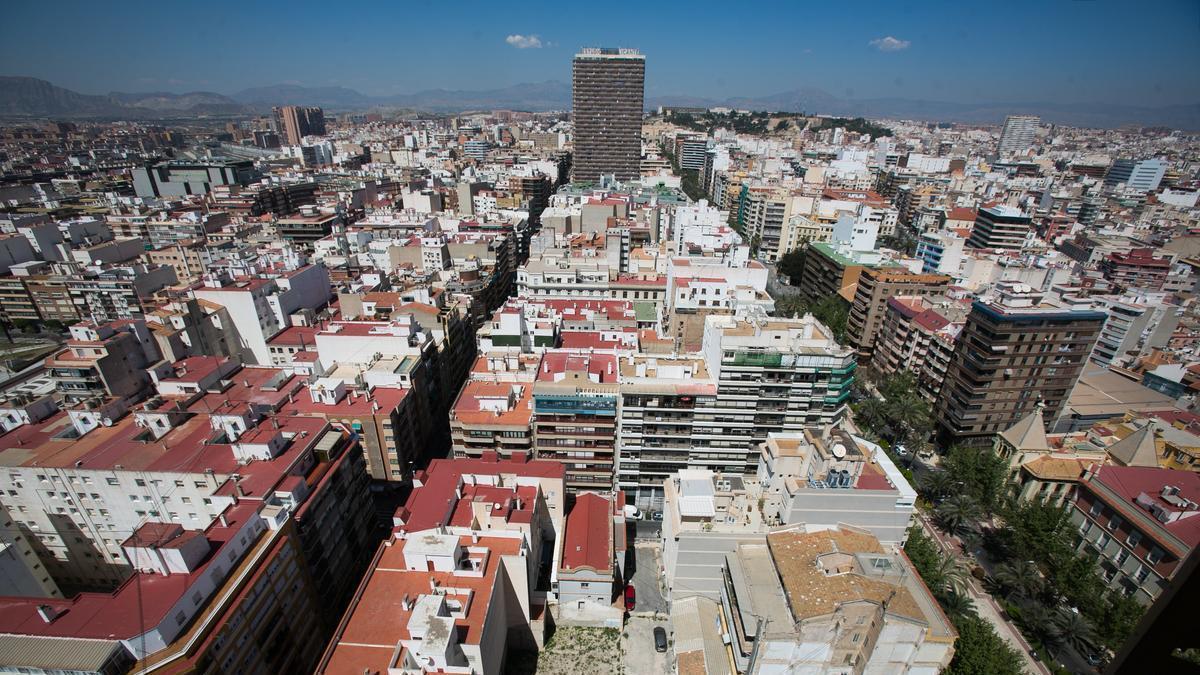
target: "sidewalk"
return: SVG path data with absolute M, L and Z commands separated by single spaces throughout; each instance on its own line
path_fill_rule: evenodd
M 1031 675 L 1050 675 L 1050 669 L 1031 655 L 1031 648 L 1015 626 L 1003 618 L 1000 607 L 991 596 L 980 588 L 976 579 L 968 575 L 967 584 L 967 594 L 974 603 L 979 616 L 993 625 L 998 635 L 1019 653 L 1025 661 L 1025 671 Z M 916 516 L 926 533 L 935 541 L 945 554 L 949 555 L 960 561 L 965 560 L 958 552 L 956 545 L 945 538 L 927 519 L 924 514 L 917 512 Z

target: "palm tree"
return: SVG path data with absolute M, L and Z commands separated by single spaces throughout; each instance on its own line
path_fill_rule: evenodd
M 1041 571 L 1038 566 L 1030 561 L 1014 560 L 1009 562 L 1001 563 L 994 568 L 993 579 L 997 585 L 1005 590 L 1005 597 L 1015 596 L 1028 599 L 1034 599 L 1041 595 L 1045 589 L 1045 583 Z
M 980 508 L 973 498 L 968 495 L 958 494 L 945 499 L 934 511 L 935 518 L 940 526 L 949 533 L 958 535 L 973 529 L 981 514 Z
M 859 409 L 856 420 L 864 427 L 879 437 L 885 436 L 887 432 L 887 418 L 884 402 L 878 398 L 872 397 L 865 400 Z
M 1094 652 L 1099 642 L 1099 638 L 1091 622 L 1079 612 L 1071 608 L 1060 607 L 1054 617 L 1059 630 L 1063 633 L 1065 643 L 1069 645 L 1079 654 L 1084 655 Z
M 921 438 L 922 433 L 929 427 L 930 417 L 928 404 L 916 394 L 915 390 L 909 389 L 894 395 L 888 402 L 887 411 L 895 429 L 897 443 L 909 443 L 916 439 Z
M 968 596 L 955 592 L 952 592 L 939 596 L 938 600 L 944 611 L 953 618 L 962 618 L 975 613 L 975 607 L 973 602 Z
M 965 594 L 968 586 L 966 569 L 959 560 L 952 556 L 942 556 L 934 571 L 934 576 L 938 583 L 934 591 L 942 595 Z
M 939 502 L 952 493 L 955 481 L 949 472 L 941 469 L 925 472 L 918 480 L 918 487 L 925 497 L 934 502 Z
M 1037 603 L 1030 603 L 1022 609 L 1020 621 L 1022 627 L 1033 640 L 1043 646 L 1050 652 L 1054 653 L 1066 643 L 1066 636 L 1061 629 L 1060 622 L 1057 612 Z

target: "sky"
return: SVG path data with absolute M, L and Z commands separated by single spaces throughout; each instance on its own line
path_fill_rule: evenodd
M 960 102 L 1118 102 L 1151 106 L 1200 103 L 1200 0 L 1104 0 L 860 2 L 619 2 L 478 2 L 474 0 L 363 3 L 355 1 L 191 0 L 62 1 L 53 3 L 4 0 L 0 23 L 0 74 L 38 77 L 83 93 L 211 90 L 226 94 L 263 85 L 343 86 L 376 96 L 438 88 L 476 90 L 550 80 L 569 82 L 571 56 L 582 46 L 634 46 L 647 55 L 647 96 L 761 96 L 802 88 L 816 88 L 846 99 L 897 97 Z

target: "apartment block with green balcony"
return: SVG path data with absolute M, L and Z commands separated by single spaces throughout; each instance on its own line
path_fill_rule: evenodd
M 770 432 L 799 432 L 806 426 L 836 423 L 844 417 L 856 366 L 853 350 L 836 342 L 828 328 L 811 316 L 790 319 L 714 316 L 707 319 L 702 350 L 709 370 L 718 387 L 714 403 L 726 424 L 743 429 L 749 447 L 765 441 Z

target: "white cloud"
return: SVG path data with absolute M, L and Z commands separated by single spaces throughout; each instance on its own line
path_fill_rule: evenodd
M 907 40 L 903 40 L 890 36 L 881 38 L 870 41 L 869 45 L 874 47 L 881 52 L 891 52 L 900 51 L 908 48 L 912 43 Z
M 542 48 L 543 44 L 539 36 L 535 35 L 529 35 L 511 34 L 504 39 L 506 43 L 518 49 Z

